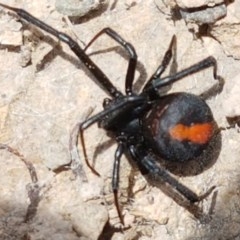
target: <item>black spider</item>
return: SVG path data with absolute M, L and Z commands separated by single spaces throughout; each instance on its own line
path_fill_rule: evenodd
M 16 12 L 19 16 L 56 37 L 67 44 L 86 67 L 94 77 L 97 82 L 105 91 L 111 97 L 104 99 L 103 104 L 104 110 L 94 116 L 79 124 L 79 134 L 85 160 L 87 164 L 95 174 L 99 175 L 90 165 L 88 161 L 84 139 L 83 131 L 96 122 L 100 128 L 104 128 L 111 137 L 115 138 L 118 144 L 114 159 L 114 164 L 112 178 L 112 185 L 115 203 L 121 223 L 123 223 L 123 218 L 118 203 L 119 173 L 121 157 L 123 153 L 129 154 L 140 170 L 146 172 L 156 177 L 160 177 L 165 182 L 172 186 L 176 191 L 192 203 L 202 200 L 205 197 L 213 190 L 214 186 L 204 195 L 198 196 L 188 188 L 180 183 L 175 179 L 164 169 L 159 164 L 158 157 L 162 158 L 169 161 L 185 162 L 199 156 L 208 145 L 215 133 L 216 125 L 209 107 L 201 98 L 195 95 L 183 92 L 174 93 L 166 95 L 159 94 L 159 89 L 183 78 L 189 75 L 213 66 L 213 74 L 215 79 L 221 79 L 217 74 L 217 65 L 216 61 L 213 57 L 209 57 L 173 75 L 167 77 L 161 78 L 162 74 L 168 65 L 172 57 L 172 50 L 177 37 L 173 36 L 169 47 L 165 54 L 162 62 L 155 72 L 147 82 L 139 94 L 135 93 L 132 88 L 137 61 L 137 55 L 133 46 L 125 40 L 110 28 L 106 28 L 99 32 L 83 50 L 70 36 L 58 31 L 21 9 L 11 7 L 0 3 L 1 6 Z M 125 84 L 125 94 L 117 90 L 116 88 L 102 71 L 89 57 L 85 52 L 88 47 L 103 33 L 105 33 L 121 45 L 128 53 L 130 58 L 129 60 Z

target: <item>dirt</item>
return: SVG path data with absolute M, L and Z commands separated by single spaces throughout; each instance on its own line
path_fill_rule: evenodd
M 212 162 L 203 166 L 199 162 L 195 172 L 194 164 L 182 166 L 182 171 L 174 176 L 200 196 L 213 186 L 217 187 L 208 197 L 192 208 L 186 203 L 182 204 L 166 194 L 142 176 L 137 169 L 133 169 L 124 156 L 121 163 L 120 199 L 125 221 L 125 227 L 121 226 L 113 201 L 111 186 L 111 178 L 116 142 L 107 137 L 105 132 L 94 125 L 85 131 L 85 141 L 89 158 L 101 176 L 96 176 L 83 164 L 87 179 L 77 177 L 70 167 L 61 167 L 70 163 L 69 138 L 72 130 L 76 124 L 102 110 L 102 100 L 108 96 L 94 81 L 83 65 L 64 43 L 26 23 L 22 23 L 6 10 L 0 10 L 0 52 L 0 85 L 0 142 L 7 144 L 21 152 L 33 165 L 36 171 L 38 180 L 39 197 L 31 216 L 25 221 L 31 203 L 26 186 L 33 184 L 25 164 L 17 157 L 5 150 L 1 151 L 0 168 L 4 170 L 0 173 L 1 190 L 0 211 L 0 239 L 142 239 L 184 240 L 197 239 L 240 239 L 240 213 L 239 186 L 240 176 L 239 145 L 240 139 L 238 126 L 234 124 L 230 127 L 226 117 L 239 115 L 238 111 L 229 111 L 238 107 L 238 91 L 232 91 L 238 79 L 240 64 L 239 60 L 225 51 L 225 44 L 208 34 L 200 36 L 190 31 L 184 20 L 173 20 L 168 14 L 158 9 L 153 1 L 110 1 L 106 6 L 84 18 L 70 20 L 56 11 L 53 0 L 46 1 L 25 0 L 6 3 L 23 8 L 43 21 L 73 37 L 83 48 L 103 27 L 110 27 L 115 30 L 126 40 L 133 44 L 137 52 L 139 61 L 135 78 L 134 89 L 139 92 L 141 87 L 158 67 L 174 33 L 177 37 L 176 61 L 178 71 L 187 67 L 209 56 L 214 56 L 218 64 L 218 72 L 226 81 L 222 92 L 214 94 L 206 100 L 212 111 L 219 128 L 218 143 L 212 151 Z M 107 36 L 103 36 L 90 47 L 88 52 L 93 60 L 107 75 L 118 88 L 123 92 L 127 62 L 127 56 L 123 49 Z M 169 92 L 183 91 L 201 95 L 217 82 L 213 77 L 213 70 L 210 68 L 185 78 L 170 87 Z M 169 67 L 164 75 L 166 76 L 172 73 Z M 226 34 L 223 41 L 231 41 Z

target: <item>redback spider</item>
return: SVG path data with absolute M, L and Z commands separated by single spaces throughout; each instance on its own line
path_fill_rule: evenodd
M 124 223 L 118 201 L 119 178 L 120 162 L 123 153 L 129 154 L 140 170 L 160 178 L 191 203 L 198 202 L 211 193 L 214 187 L 201 196 L 196 195 L 195 193 L 172 177 L 164 168 L 159 165 L 158 157 L 162 158 L 168 161 L 180 162 L 184 163 L 201 155 L 208 145 L 213 137 L 216 129 L 216 125 L 211 111 L 208 105 L 198 96 L 189 93 L 181 92 L 165 95 L 159 94 L 159 89 L 169 85 L 187 76 L 213 66 L 213 75 L 215 79 L 221 79 L 217 74 L 217 64 L 215 59 L 211 56 L 173 75 L 161 78 L 161 76 L 169 64 L 172 57 L 172 50 L 177 38 L 173 36 L 169 47 L 164 56 L 161 64 L 143 87 L 140 93 L 133 92 L 133 84 L 137 61 L 137 55 L 133 46 L 124 40 L 120 35 L 110 28 L 106 28 L 99 32 L 83 50 L 70 36 L 56 30 L 50 26 L 23 10 L 0 4 L 1 6 L 16 12 L 19 16 L 43 30 L 53 35 L 62 41 L 66 43 L 86 67 L 93 76 L 98 84 L 110 97 L 103 100 L 103 106 L 104 110 L 77 125 L 78 130 L 85 160 L 87 164 L 95 174 L 99 175 L 97 171 L 89 164 L 84 139 L 84 131 L 96 122 L 100 128 L 106 129 L 108 135 L 115 139 L 117 143 L 117 148 L 115 152 L 112 179 L 112 187 L 114 194 L 114 200 L 121 223 Z M 102 34 L 106 34 L 123 47 L 129 55 L 129 59 L 125 82 L 125 95 L 116 88 L 102 71 L 89 57 L 85 52 L 88 47 Z

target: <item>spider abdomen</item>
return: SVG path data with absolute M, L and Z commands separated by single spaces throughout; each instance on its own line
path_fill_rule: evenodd
M 211 140 L 214 134 L 215 125 L 216 125 L 211 111 L 207 104 L 199 97 L 195 95 L 186 93 L 173 93 L 175 94 L 170 94 L 161 98 L 155 102 L 152 108 L 145 116 L 143 120 L 144 134 L 149 144 L 153 146 L 153 150 L 161 157 L 167 160 L 176 161 L 185 161 L 193 159 L 201 154 Z

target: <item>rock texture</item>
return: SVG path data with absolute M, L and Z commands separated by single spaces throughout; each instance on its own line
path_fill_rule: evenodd
M 43 21 L 68 34 L 83 47 L 104 27 L 112 27 L 125 39 L 135 46 L 139 61 L 134 86 L 137 92 L 158 67 L 173 35 L 177 35 L 177 43 L 175 59 L 175 69 L 181 70 L 211 55 L 217 59 L 218 65 L 217 73 L 224 78 L 226 83 L 221 93 L 214 93 L 206 100 L 212 110 L 218 126 L 222 128 L 217 147 L 212 149 L 213 159 L 206 167 L 204 162 L 185 164 L 177 172 L 173 165 L 169 168 L 178 180 L 200 195 L 204 193 L 212 186 L 216 186 L 215 191 L 194 207 L 166 195 L 161 187 L 144 178 L 137 169 L 133 170 L 127 159 L 122 157 L 119 196 L 126 225 L 124 229 L 120 226 L 113 199 L 111 187 L 111 178 L 116 143 L 107 137 L 105 132 L 94 125 L 84 133 L 89 161 L 102 176 L 97 177 L 88 169 L 82 158 L 82 149 L 79 145 L 80 164 L 67 166 L 70 162 L 69 137 L 74 127 L 78 123 L 102 110 L 102 100 L 108 96 L 95 84 L 93 77 L 86 70 L 83 65 L 65 44 L 61 43 L 53 37 L 18 19 L 7 11 L 0 8 L 0 63 L 0 130 L 0 143 L 6 143 L 19 151 L 35 168 L 37 181 L 33 182 L 26 166 L 17 156 L 2 148 L 0 158 L 0 187 L 0 239 L 49 239 L 53 240 L 66 239 L 114 239 L 134 239 L 147 240 L 160 239 L 175 240 L 198 239 L 240 239 L 240 216 L 239 185 L 240 173 L 239 148 L 240 138 L 238 126 L 229 128 L 226 116 L 234 117 L 240 114 L 239 109 L 238 79 L 240 66 L 239 57 L 238 24 L 239 26 L 238 0 L 227 5 L 227 17 L 213 21 L 204 33 L 193 34 L 182 17 L 174 18 L 172 8 L 181 3 L 170 1 L 172 5 L 157 6 L 154 1 L 116 1 L 110 0 L 104 8 L 72 22 L 56 10 L 53 0 L 38 0 L 0 1 L 23 8 Z M 124 91 L 124 84 L 128 56 L 122 48 L 108 36 L 101 36 L 88 50 L 88 54 L 120 90 Z M 205 93 L 217 82 L 213 77 L 213 69 L 209 68 L 179 81 L 168 89 L 169 92 L 183 91 L 199 94 Z M 206 2 L 206 8 L 219 6 L 220 2 L 202 1 Z M 174 74 L 171 63 L 164 75 Z M 187 1 L 196 3 L 201 1 Z

